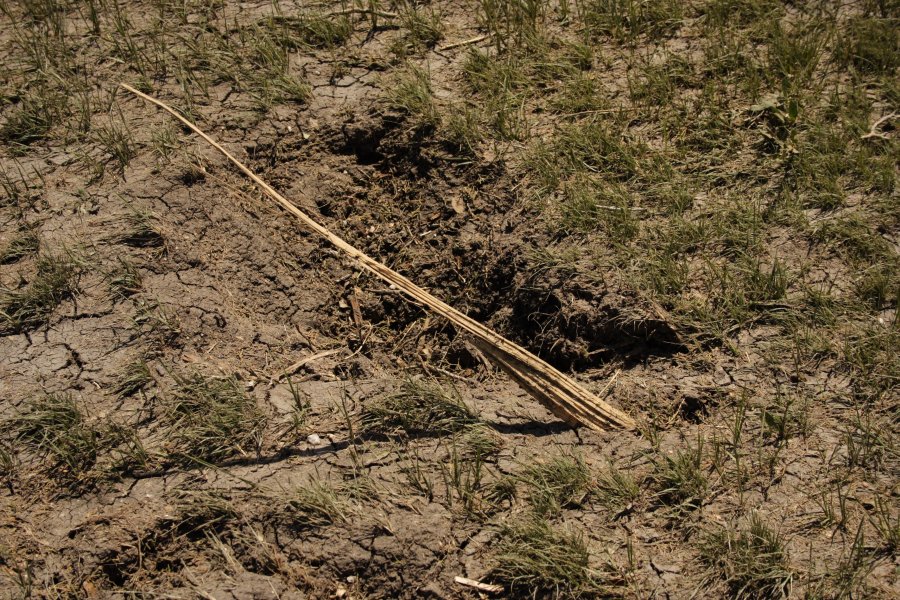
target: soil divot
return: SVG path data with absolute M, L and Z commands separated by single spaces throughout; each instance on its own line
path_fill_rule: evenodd
M 406 278 L 356 249 L 315 221 L 278 193 L 217 143 L 169 106 L 125 84 L 119 85 L 140 98 L 165 110 L 191 129 L 219 151 L 285 209 L 292 213 L 308 227 L 331 243 L 363 267 L 388 283 L 401 289 L 414 300 L 425 305 L 474 337 L 481 350 L 488 353 L 508 373 L 537 399 L 545 404 L 559 417 L 574 424 L 581 424 L 598 430 L 609 427 L 631 429 L 635 427 L 635 421 L 623 412 L 610 406 L 583 387 L 526 350 L 499 335 L 438 299 Z

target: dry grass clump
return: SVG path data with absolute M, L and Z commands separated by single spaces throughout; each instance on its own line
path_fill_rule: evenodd
M 10 448 L 31 454 L 41 460 L 49 459 L 52 473 L 56 479 L 69 483 L 83 483 L 96 482 L 112 475 L 130 472 L 147 464 L 150 458 L 134 431 L 127 426 L 107 421 L 89 419 L 81 405 L 69 394 L 56 393 L 41 395 L 28 400 L 17 414 L 0 423 L 0 430 L 10 441 Z
M 529 499 L 536 513 L 540 515 L 556 515 L 564 508 L 576 507 L 582 504 L 590 493 L 594 490 L 595 482 L 593 474 L 581 456 L 562 455 L 529 467 L 519 476 L 519 480 L 529 487 Z
M 139 359 L 126 365 L 120 374 L 114 388 L 114 392 L 118 397 L 123 398 L 133 395 L 150 385 L 153 381 L 147 362 L 143 359 Z
M 702 561 L 711 568 L 715 575 L 726 583 L 731 597 L 753 599 L 785 598 L 790 594 L 793 575 L 789 567 L 787 554 L 781 536 L 769 528 L 758 515 L 753 514 L 745 527 L 738 529 L 725 527 L 708 533 L 703 540 L 700 548 Z
M 602 591 L 602 586 L 588 565 L 590 555 L 586 542 L 580 534 L 564 529 L 555 528 L 541 518 L 533 519 L 501 526 L 493 558 L 494 566 L 489 576 L 492 580 L 505 586 L 513 598 L 528 598 L 545 597 L 559 600 L 598 597 Z
M 33 451 L 51 456 L 73 472 L 85 471 L 93 466 L 97 459 L 101 436 L 99 432 L 88 425 L 82 409 L 70 394 L 46 394 L 32 400 L 15 416 L 3 423 L 3 429 L 10 434 L 13 441 Z
M 169 426 L 170 453 L 178 459 L 189 462 L 193 459 L 216 462 L 237 456 L 245 456 L 259 451 L 266 422 L 265 417 L 252 398 L 247 395 L 240 383 L 235 378 L 218 379 L 205 377 L 197 372 L 184 376 L 176 376 L 176 388 L 173 395 L 166 403 L 166 416 Z
M 673 456 L 664 455 L 656 461 L 654 470 L 650 478 L 658 490 L 657 495 L 663 503 L 678 507 L 690 507 L 699 506 L 705 500 L 709 484 L 707 476 L 703 469 L 703 444 L 696 446 L 677 450 Z
M 360 432 L 364 434 L 394 435 L 427 435 L 431 436 L 457 433 L 470 426 L 479 422 L 477 415 L 464 403 L 454 388 L 434 382 L 429 382 L 409 379 L 405 382 L 399 391 L 370 404 L 363 409 Z
M 287 501 L 287 513 L 292 519 L 294 524 L 303 527 L 312 527 L 323 526 L 346 520 L 349 508 L 348 498 L 340 490 L 318 479 L 310 479 L 307 484 L 299 487 L 290 495 Z
M 72 253 L 62 253 L 57 255 L 43 254 L 37 258 L 36 272 L 31 281 L 24 287 L 16 289 L 0 289 L 0 333 L 17 333 L 46 323 L 53 311 L 66 299 L 71 297 L 77 289 L 79 265 Z
M 0 250 L 0 264 L 9 264 L 14 263 L 38 251 L 40 242 L 36 232 L 32 229 L 27 227 L 18 234 L 12 238 L 6 246 Z
M 118 233 L 111 237 L 112 242 L 134 247 L 144 248 L 149 247 L 159 247 L 164 245 L 165 241 L 159 226 L 157 217 L 147 211 L 131 208 L 124 219 Z

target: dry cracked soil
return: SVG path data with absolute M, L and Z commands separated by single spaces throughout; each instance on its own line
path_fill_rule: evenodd
M 898 594 L 897 295 L 896 115 L 875 123 L 896 108 L 897 14 L 894 3 L 663 2 L 452 0 L 381 2 L 3 1 L 0 19 L 0 165 L 4 174 L 0 213 L 0 597 L 329 598 L 782 598 L 890 598 Z M 218 154 L 168 115 L 117 87 L 121 80 L 175 106 L 309 215 L 352 244 L 561 369 L 639 421 L 638 431 L 594 431 L 562 423 L 494 366 L 456 329 L 357 266 L 278 207 Z M 813 141 L 813 96 L 825 98 L 832 80 L 864 88 L 865 126 L 846 147 L 867 153 L 841 173 L 833 179 L 837 204 L 806 204 L 805 156 L 825 143 Z M 888 23 L 887 54 L 855 84 L 855 59 L 818 59 L 800 84 L 807 51 L 837 56 L 842 34 L 866 19 Z M 780 49 L 802 34 L 777 34 L 813 19 L 830 33 L 808 47 Z M 860 272 L 883 271 L 880 300 L 858 300 Z M 874 232 L 861 242 L 825 228 L 839 221 Z M 735 39 L 747 44 L 750 67 L 724 51 Z M 660 253 L 677 231 L 690 237 L 663 260 Z M 488 592 L 455 582 L 457 575 L 499 587 Z

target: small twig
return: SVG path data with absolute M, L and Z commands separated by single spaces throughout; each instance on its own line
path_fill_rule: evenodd
M 488 593 L 501 593 L 505 590 L 503 586 L 495 584 L 489 584 L 460 576 L 455 576 L 454 581 L 458 584 L 476 589 Z
M 553 118 L 563 118 L 590 115 L 615 114 L 625 112 L 634 112 L 640 110 L 640 107 L 626 107 L 625 106 L 607 109 L 602 109 L 588 110 L 569 113 L 561 113 L 550 115 Z
M 670 428 L 675 422 L 677 418 L 681 411 L 681 409 L 685 402 L 686 397 L 682 396 L 678 406 L 676 408 L 672 415 L 665 425 L 665 429 Z
M 363 320 L 361 310 L 359 303 L 358 296 L 361 293 L 358 287 L 354 287 L 348 298 L 350 303 L 353 321 L 357 328 L 359 333 L 361 333 L 363 326 Z
M 303 358 L 294 363 L 278 374 L 270 379 L 270 387 L 284 378 L 294 374 L 294 373 L 307 364 L 325 357 L 340 353 L 344 348 L 336 348 L 334 349 L 325 350 Z
M 207 600 L 216 600 L 216 598 L 210 594 L 202 590 L 199 583 L 192 574 L 187 564 L 182 559 L 183 572 L 188 580 L 194 587 L 193 591 L 199 596 Z
M 884 133 L 879 131 L 880 127 L 886 122 L 898 116 L 898 113 L 891 113 L 882 117 L 875 122 L 870 129 L 869 133 L 862 136 L 861 139 L 879 138 L 880 139 L 888 139 L 888 136 Z
M 463 341 L 464 347 L 484 368 L 486 373 L 489 375 L 493 372 L 493 366 L 490 362 L 478 348 L 475 344 Z
M 610 378 L 604 387 L 596 394 L 600 397 L 605 396 L 608 390 L 615 384 L 618 377 L 621 372 L 621 369 L 617 369 Z
M 420 363 L 425 371 L 436 372 L 468 384 L 473 384 L 478 382 L 470 378 L 456 374 L 448 370 L 426 363 L 423 357 L 419 356 Z
M 439 48 L 439 51 L 444 51 L 468 45 L 477 43 L 489 38 L 489 35 L 485 34 L 477 37 L 462 41 L 450 44 L 444 46 Z
M 308 335 L 301 330 L 299 325 L 295 325 L 295 329 L 299 336 L 300 335 L 307 344 L 311 350 L 315 352 L 317 350 L 313 342 Z
M 594 208 L 606 210 L 617 211 L 640 211 L 649 210 L 645 207 L 624 207 L 608 205 L 594 205 Z
M 354 8 L 347 9 L 331 12 L 324 15 L 328 17 L 352 15 L 353 14 L 358 14 L 374 16 L 386 18 L 400 18 L 399 14 L 370 9 Z
M 361 339 L 359 347 L 352 353 L 346 357 L 341 360 L 342 363 L 346 362 L 353 358 L 361 352 L 364 346 L 375 329 L 374 326 L 370 326 L 369 330 L 363 338 Z

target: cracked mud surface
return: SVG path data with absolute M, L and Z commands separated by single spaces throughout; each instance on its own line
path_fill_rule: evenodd
M 705 439 L 727 440 L 737 405 L 748 411 L 745 439 L 764 440 L 759 413 L 787 389 L 818 406 L 815 430 L 783 447 L 762 441 L 745 460 L 766 473 L 745 487 L 719 482 L 697 508 L 670 510 L 651 492 L 614 509 L 590 498 L 561 509 L 559 525 L 582 533 L 591 550 L 591 568 L 609 575 L 611 597 L 726 597 L 731 593 L 699 567 L 695 534 L 756 511 L 778 527 L 800 572 L 795 590 L 816 590 L 812 574 L 846 559 L 853 532 L 819 527 L 817 486 L 846 455 L 852 378 L 829 358 L 796 369 L 772 355 L 783 331 L 765 323 L 741 329 L 726 344 L 694 343 L 657 303 L 584 265 L 572 271 L 535 268 L 535 253 L 561 242 L 536 224 L 541 212 L 519 189 L 517 158 L 486 148 L 462 160 L 381 99 L 396 65 L 387 58 L 397 27 L 372 28 L 353 18 L 354 32 L 344 50 L 307 48 L 291 53 L 290 71 L 305 76 L 312 93 L 306 104 L 280 103 L 261 113 L 235 84 L 215 82 L 193 109 L 202 127 L 304 211 L 347 240 L 455 306 L 533 351 L 642 421 L 641 433 L 575 430 L 556 419 L 479 355 L 454 329 L 360 270 L 277 208 L 216 154 L 151 107 L 119 91 L 115 101 L 138 150 L 119 175 L 112 166 L 97 178 L 79 145 L 56 142 L 0 150 L 4 172 L 19 174 L 33 185 L 28 200 L 0 207 L 0 247 L 24 225 L 37 229 L 43 248 L 78 256 L 77 293 L 60 301 L 44 324 L 0 335 L 0 419 L 14 419 L 32 399 L 53 393 L 74 399 L 90 427 L 114 424 L 133 433 L 151 458 L 139 464 L 105 471 L 106 457 L 81 474 L 4 440 L 16 456 L 0 493 L 0 597 L 124 597 L 131 594 L 185 598 L 477 598 L 479 593 L 454 583 L 454 576 L 490 580 L 498 530 L 529 511 L 526 492 L 511 500 L 478 499 L 480 510 L 468 511 L 452 480 L 459 464 L 453 436 L 360 437 L 359 420 L 367 407 L 400 389 L 410 377 L 441 381 L 477 412 L 500 446 L 484 460 L 480 491 L 553 455 L 578 455 L 597 474 L 613 464 L 643 480 L 659 461 Z M 234 382 L 266 419 L 259 443 L 212 463 L 175 459 L 167 412 L 183 378 L 193 374 Z M 896 503 L 896 449 L 884 448 L 884 471 L 848 481 L 845 493 L 864 515 L 873 515 L 876 489 Z M 343 490 L 364 480 L 365 493 L 342 492 L 336 517 L 300 518 L 292 500 L 297 490 L 324 485 Z M 438 97 L 455 98 L 467 47 L 425 52 Z M 874 542 L 865 593 L 886 598 L 897 592 L 897 548 L 885 551 Z M 480 32 L 469 2 L 440 2 L 448 43 L 471 38 Z M 21 290 L 37 277 L 36 256 L 0 266 L 0 286 Z M 251 22 L 270 12 L 270 3 L 227 2 L 215 18 Z M 114 81 L 137 77 L 111 62 L 99 66 L 93 92 L 112 101 Z M 160 242 L 143 244 L 121 238 L 135 212 L 148 216 Z M 139 389 L 121 393 L 122 373 L 137 361 L 145 361 L 149 378 Z M 127 262 L 139 274 L 139 288 L 122 295 L 111 284 Z M 154 94 L 178 104 L 180 84 L 172 77 L 153 81 Z M 153 151 L 154 138 L 167 130 L 178 138 L 169 156 Z M 11 33 L 0 33 L 3 61 L 18 53 Z M 288 378 L 278 378 L 291 364 L 311 357 Z M 87 36 L 78 43 L 93 57 Z

